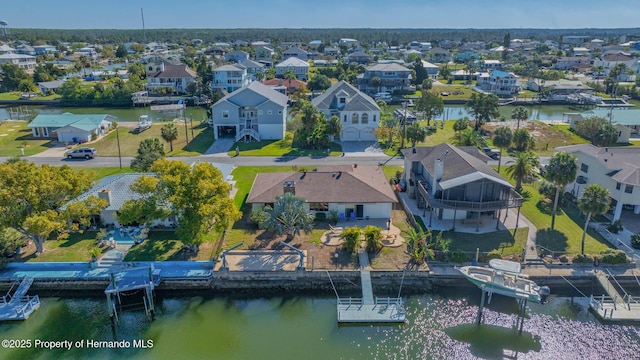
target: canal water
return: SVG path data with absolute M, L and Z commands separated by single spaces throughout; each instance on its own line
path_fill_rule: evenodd
M 112 115 L 118 118 L 118 121 L 138 121 L 139 115 L 148 115 L 153 119 L 162 120 L 171 117 L 170 115 L 163 116 L 158 112 L 151 111 L 149 107 L 123 108 L 101 108 L 97 107 L 93 108 L 59 108 L 36 106 L 26 107 L 35 114 L 57 114 L 65 112 L 80 114 L 87 114 L 104 113 Z M 586 109 L 579 109 L 567 106 L 553 105 L 547 105 L 543 106 L 526 106 L 529 113 L 529 119 L 534 120 L 562 120 L 566 118 L 566 113 L 573 113 L 586 111 Z M 436 118 L 440 119 L 455 120 L 466 116 L 472 119 L 472 117 L 462 105 L 446 105 L 443 114 Z M 187 107 L 186 113 L 188 117 L 193 117 L 194 121 L 200 121 L 206 117 L 206 109 L 202 107 Z M 508 120 L 511 119 L 511 113 L 515 107 L 513 106 L 500 106 L 499 111 L 501 116 Z M 4 108 L 0 106 L 0 119 L 9 119 L 9 107 Z M 13 107 L 14 110 L 18 107 Z
M 401 325 L 338 326 L 336 322 L 335 298 L 319 297 L 296 297 L 259 299 L 207 298 L 198 297 L 162 298 L 157 300 L 158 315 L 155 321 L 148 320 L 143 310 L 123 312 L 115 335 L 110 324 L 104 298 L 44 298 L 40 309 L 26 322 L 0 324 L 1 339 L 32 340 L 30 349 L 14 349 L 0 348 L 1 359 L 281 359 L 516 359 L 637 359 L 640 353 L 640 327 L 627 325 L 606 325 L 599 323 L 587 309 L 587 301 L 578 298 L 573 304 L 569 298 L 552 296 L 546 305 L 530 304 L 522 335 L 515 330 L 517 303 L 512 299 L 496 296 L 484 311 L 484 325 L 474 325 L 481 292 L 475 290 L 445 290 L 437 294 L 406 297 L 408 323 Z M 74 347 L 70 350 L 33 348 L 36 340 L 82 341 L 84 348 Z M 115 341 L 128 341 L 129 349 L 87 349 L 88 341 Z M 140 347 L 140 339 L 147 348 Z
M 148 107 L 114 108 L 88 107 L 84 108 L 65 107 L 59 108 L 39 106 L 28 106 L 27 109 L 35 115 L 42 114 L 60 114 L 66 112 L 77 114 L 108 114 L 116 117 L 118 122 L 138 122 L 140 115 L 147 115 L 155 121 L 171 120 L 175 118 L 175 114 L 166 113 L 166 114 L 157 111 L 153 111 Z M 194 122 L 199 122 L 206 118 L 206 109 L 203 107 L 187 107 L 185 113 L 188 118 L 193 118 Z M 9 119 L 10 115 L 9 113 L 10 109 L 17 112 L 18 106 L 0 107 L 0 120 Z M 26 107 L 22 106 L 23 110 Z

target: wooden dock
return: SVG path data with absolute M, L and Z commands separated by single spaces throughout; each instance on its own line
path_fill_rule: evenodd
M 614 322 L 640 322 L 640 298 L 636 299 L 629 294 L 625 292 L 623 288 L 618 284 L 618 288 L 625 294 L 620 294 L 612 282 L 618 283 L 615 278 L 609 271 L 607 276 L 606 272 L 601 271 L 596 274 L 597 281 L 601 284 L 607 295 L 595 296 L 592 295 L 589 302 L 591 310 L 602 320 Z
M 9 321 L 24 320 L 28 319 L 31 314 L 40 307 L 40 301 L 38 295 L 32 296 L 26 295 L 34 280 L 32 277 L 24 277 L 16 290 L 11 295 L 11 291 L 0 299 L 0 321 Z
M 367 252 L 360 251 L 359 256 L 361 268 L 360 269 L 361 276 L 362 298 L 338 298 L 337 311 L 337 317 L 338 323 L 404 323 L 406 320 L 406 312 L 403 305 L 402 298 L 374 298 L 372 288 L 372 284 L 370 271 L 364 269 L 369 266 Z

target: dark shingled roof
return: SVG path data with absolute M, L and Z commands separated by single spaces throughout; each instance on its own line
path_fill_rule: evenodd
M 196 78 L 197 74 L 195 71 L 188 69 L 187 65 L 183 64 L 174 65 L 170 63 L 165 61 L 164 64 L 164 71 L 155 74 L 150 77 L 157 78 Z
M 436 159 L 442 159 L 444 164 L 443 169 L 443 175 L 440 182 L 442 186 L 446 187 L 445 182 L 454 180 L 466 176 L 470 179 L 472 174 L 477 174 L 485 178 L 490 178 L 511 187 L 508 182 L 492 168 L 486 163 L 491 159 L 474 146 L 458 147 L 446 143 L 432 147 L 421 147 L 415 148 L 415 154 L 412 149 L 404 149 L 402 152 L 405 158 L 410 161 L 419 161 L 430 174 L 434 174 L 434 165 Z
M 295 195 L 303 198 L 309 203 L 321 202 L 334 203 L 396 203 L 397 199 L 385 175 L 380 167 L 372 166 L 335 166 L 331 167 L 320 168 L 316 171 L 273 173 L 259 173 L 256 177 L 246 202 L 251 203 L 273 203 L 276 197 L 284 193 L 284 183 L 290 181 L 295 182 Z

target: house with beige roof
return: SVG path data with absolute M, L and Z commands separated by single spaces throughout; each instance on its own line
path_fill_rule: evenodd
M 614 221 L 620 219 L 623 210 L 632 211 L 636 216 L 640 214 L 640 148 L 618 147 L 599 147 L 589 144 L 574 145 L 559 147 L 555 150 L 571 153 L 576 156 L 578 168 L 577 177 L 574 182 L 568 184 L 565 190 L 577 197 L 581 196 L 584 189 L 588 184 L 599 184 L 608 189 L 612 200 L 611 207 Z M 640 222 L 640 215 L 636 219 Z
M 331 211 L 336 211 L 342 219 L 391 219 L 392 205 L 398 201 L 381 167 L 377 166 L 359 166 L 355 164 L 344 166 L 321 167 L 314 171 L 307 171 L 272 173 L 261 173 L 257 174 L 246 202 L 251 204 L 253 210 L 273 205 L 276 197 L 288 192 L 305 199 L 307 210 L 316 213 L 327 213 Z
M 469 223 L 476 224 L 476 232 L 482 222 L 495 221 L 497 230 L 500 224 L 500 214 L 511 208 L 521 208 L 523 197 L 517 193 L 509 182 L 487 164 L 490 159 L 476 147 L 458 147 L 444 143 L 433 147 L 422 147 L 401 150 L 405 158 L 403 179 L 408 182 L 407 191 L 409 196 L 417 202 L 417 207 L 424 210 L 423 214 L 429 218 L 430 227 L 434 216 L 438 219 L 452 221 L 454 231 L 457 225 Z

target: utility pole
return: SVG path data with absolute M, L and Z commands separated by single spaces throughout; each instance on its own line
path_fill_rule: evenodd
M 186 119 L 184 107 L 183 106 L 182 115 L 184 123 L 185 133 L 186 141 L 186 145 L 188 148 L 189 144 L 188 133 L 187 119 Z M 182 105 L 185 106 L 187 105 Z
M 404 113 L 402 123 L 403 128 L 402 132 L 401 141 L 401 149 L 405 149 L 404 148 L 406 133 L 406 124 L 407 112 L 406 101 L 403 102 Z
M 191 112 L 190 117 L 191 132 L 192 138 L 192 142 L 195 137 L 194 135 L 193 122 L 193 115 Z
M 141 8 L 141 14 L 143 30 L 143 40 L 146 45 L 147 40 L 146 37 L 146 32 L 144 20 L 143 8 Z
M 122 169 L 122 161 L 120 144 L 119 137 L 119 129 L 120 128 L 116 127 L 116 135 L 117 141 L 118 151 L 119 165 L 121 171 Z

